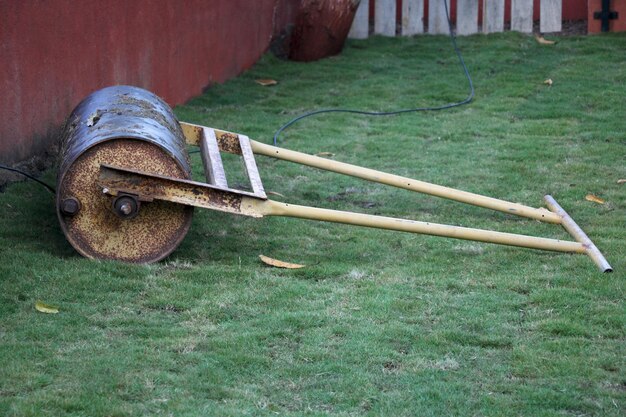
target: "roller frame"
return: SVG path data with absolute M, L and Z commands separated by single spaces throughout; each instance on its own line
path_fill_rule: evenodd
M 180 122 L 181 128 L 188 144 L 200 147 L 207 183 L 166 177 L 102 164 L 98 183 L 104 193 L 113 196 L 124 194 L 136 196 L 139 201 L 163 200 L 185 205 L 216 210 L 253 217 L 276 216 L 293 217 L 438 236 L 553 251 L 587 254 L 602 272 L 611 272 L 612 268 L 592 241 L 551 196 L 544 196 L 550 210 L 527 206 L 365 168 L 264 144 L 250 139 L 245 135 L 188 123 Z M 490 209 L 543 222 L 562 225 L 576 241 L 568 241 L 462 227 L 296 205 L 268 200 L 253 155 L 263 155 L 413 191 Z M 219 152 L 233 153 L 242 156 L 253 192 L 229 188 Z

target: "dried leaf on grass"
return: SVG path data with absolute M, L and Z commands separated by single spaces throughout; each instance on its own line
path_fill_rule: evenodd
M 538 43 L 544 45 L 553 45 L 556 43 L 555 41 L 547 40 L 542 36 L 537 34 L 535 34 L 535 38 Z
M 277 84 L 278 83 L 276 80 L 270 79 L 256 79 L 255 82 L 260 85 L 263 86 L 272 86 Z
M 552 79 L 545 79 L 543 83 L 549 86 L 552 86 L 553 82 Z
M 37 301 L 35 305 L 35 309 L 40 312 L 50 314 L 56 314 L 59 312 L 58 307 L 46 304 L 41 301 Z
M 586 200 L 600 204 L 605 204 L 605 200 L 596 196 L 592 194 L 587 194 L 585 197 Z
M 617 182 L 617 184 L 622 184 L 626 183 L 626 179 L 618 179 Z
M 259 257 L 263 263 L 267 264 L 268 265 L 280 268 L 293 269 L 299 269 L 305 267 L 305 265 L 290 263 L 274 259 L 263 255 L 259 255 Z
M 329 152 L 320 152 L 316 154 L 315 155 L 315 156 L 322 157 L 332 157 L 336 154 Z
M 266 191 L 266 194 L 271 195 L 273 195 L 285 198 L 286 197 L 282 194 L 277 192 L 271 191 Z

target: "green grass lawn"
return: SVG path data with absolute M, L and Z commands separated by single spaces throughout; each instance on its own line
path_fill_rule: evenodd
M 626 269 L 626 184 L 617 184 L 626 174 L 626 35 L 563 37 L 553 46 L 540 45 L 531 37 L 511 33 L 458 39 L 477 88 L 474 103 L 454 110 L 380 118 L 328 114 L 296 124 L 281 137 L 280 146 L 309 153 L 331 152 L 334 159 L 539 207 L 544 194 L 552 194 L 598 245 L 616 271 L 602 275 L 587 257 L 284 218 L 250 219 L 197 209 L 192 227 L 182 245 L 167 260 L 150 266 L 84 260 L 67 244 L 56 220 L 52 196 L 34 182 L 13 183 L 0 198 L 0 416 L 173 416 L 368 415 L 372 416 L 511 415 L 624 415 L 626 411 L 625 287 Z M 280 61 L 267 54 L 248 72 L 175 109 L 180 120 L 241 132 L 267 144 L 279 126 L 304 111 L 335 106 L 377 111 L 442 104 L 463 99 L 468 89 L 447 37 L 423 36 L 350 42 L 340 56 L 309 64 Z M 266 189 L 285 195 L 269 197 L 288 202 L 563 239 L 570 239 L 562 228 L 265 158 L 256 158 Z M 308 265 L 300 270 L 273 269 L 259 262 L 258 254 Z M 60 306 L 60 314 L 46 315 L 34 310 L 37 299 Z M 277 86 L 263 87 L 253 81 L 258 78 L 276 78 Z M 195 177 L 202 178 L 199 154 L 192 155 Z M 605 205 L 584 200 L 589 193 L 605 199 Z M 43 179 L 54 182 L 55 172 L 46 172 Z

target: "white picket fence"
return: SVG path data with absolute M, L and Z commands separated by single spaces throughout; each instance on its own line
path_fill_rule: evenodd
M 450 10 L 450 0 L 401 0 L 401 21 L 398 26 L 396 20 L 397 4 L 396 0 L 362 0 L 361 1 L 348 37 L 358 39 L 368 38 L 370 30 L 369 13 L 369 1 L 374 1 L 374 24 L 373 33 L 385 36 L 396 36 L 399 26 L 399 34 L 409 36 L 425 33 L 424 16 L 424 3 L 429 2 L 428 23 L 427 27 L 430 34 L 448 34 L 448 25 L 444 3 L 446 1 Z M 505 0 L 456 0 L 456 34 L 461 35 L 469 35 L 480 32 L 491 33 L 504 31 Z M 511 0 L 511 30 L 527 33 L 531 33 L 533 29 L 533 0 Z M 544 33 L 561 31 L 562 0 L 540 0 L 540 31 Z M 482 29 L 478 24 L 479 1 L 483 1 Z

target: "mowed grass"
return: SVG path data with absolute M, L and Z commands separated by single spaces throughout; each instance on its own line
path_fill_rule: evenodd
M 626 177 L 626 35 L 563 37 L 553 46 L 541 46 L 531 37 L 511 33 L 458 39 L 477 88 L 473 104 L 449 111 L 374 118 L 335 114 L 306 119 L 280 137 L 280 146 L 309 153 L 330 152 L 339 160 L 539 207 L 544 194 L 552 194 L 599 246 L 616 271 L 602 275 L 588 257 L 284 218 L 250 219 L 197 209 L 192 227 L 182 245 L 167 260 L 151 266 L 84 260 L 66 242 L 56 220 L 51 195 L 30 181 L 9 186 L 0 199 L 0 416 L 126 416 L 149 415 L 198 416 L 287 416 L 622 415 L 626 412 L 625 310 L 626 248 L 626 185 L 617 182 Z M 309 64 L 280 61 L 267 54 L 253 69 L 176 109 L 179 119 L 243 133 L 268 144 L 277 127 L 304 111 L 333 107 L 380 110 L 437 105 L 465 98 L 467 86 L 446 36 L 351 41 L 340 56 Z M 558 227 L 265 158 L 256 158 L 266 189 L 283 195 L 270 197 L 288 202 L 563 239 L 570 237 Z M 300 270 L 278 270 L 259 263 L 258 254 L 308 265 Z M 41 314 L 33 309 L 37 299 L 60 306 L 58 315 Z M 277 86 L 264 88 L 253 81 L 258 78 L 276 78 Z M 192 155 L 195 178 L 202 178 L 199 155 Z M 584 200 L 587 193 L 605 199 L 605 205 Z M 55 173 L 47 172 L 43 178 L 53 182 Z

